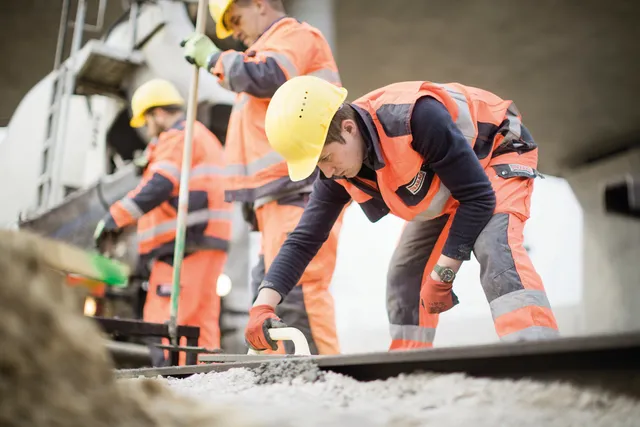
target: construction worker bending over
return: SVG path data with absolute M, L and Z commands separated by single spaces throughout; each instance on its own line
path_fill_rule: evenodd
M 208 37 L 194 33 L 183 42 L 186 60 L 204 68 L 219 79 L 220 85 L 237 93 L 236 99 L 229 122 L 225 148 L 227 163 L 228 186 L 225 193 L 226 201 L 242 202 L 246 218 L 261 235 L 260 261 L 253 271 L 256 294 L 258 286 L 287 236 L 294 228 L 300 219 L 318 172 L 312 171 L 302 180 L 294 182 L 289 180 L 285 159 L 271 148 L 264 131 L 264 119 L 271 96 L 288 79 L 301 75 L 313 75 L 323 79 L 332 86 L 340 86 L 340 79 L 329 45 L 319 30 L 286 15 L 281 0 L 211 0 L 209 5 L 219 39 L 232 36 L 249 46 L 246 52 L 232 50 L 220 51 Z M 334 303 L 328 288 L 334 271 L 339 230 L 342 222 L 340 217 L 329 231 L 324 243 L 309 261 L 296 280 L 297 284 L 278 308 L 278 313 L 287 323 L 300 329 L 307 336 L 312 354 L 334 354 L 339 352 L 334 313 Z M 289 342 L 272 348 L 279 353 L 293 352 Z
M 104 236 L 136 223 L 140 258 L 140 262 L 148 263 L 150 270 L 149 286 L 142 319 L 148 322 L 163 323 L 169 320 L 180 179 L 185 132 L 184 100 L 173 84 L 165 80 L 153 79 L 140 86 L 133 95 L 131 126 L 135 128 L 145 126 L 149 137 L 156 139 L 146 147 L 148 162 L 139 185 L 125 197 L 111 206 L 108 214 L 98 225 L 95 235 L 97 245 Z M 181 272 L 178 325 L 200 326 L 199 345 L 209 348 L 220 348 L 220 299 L 216 291 L 217 280 L 225 265 L 231 234 L 231 204 L 224 202 L 224 153 L 220 140 L 201 123 L 196 121 L 193 128 L 192 165 L 189 182 L 189 195 L 185 249 Z M 185 353 L 180 352 L 180 365 L 185 363 Z M 162 365 L 162 361 L 155 360 L 153 365 Z M 168 358 L 167 351 L 159 357 Z
M 265 129 L 272 147 L 287 160 L 291 180 L 302 180 L 318 166 L 327 178 L 316 181 L 310 200 L 299 224 L 287 239 L 262 283 L 245 332 L 247 341 L 257 350 L 270 345 L 265 329 L 281 325 L 273 308 L 289 293 L 305 266 L 321 245 L 345 203 L 352 199 L 359 203 L 370 221 L 375 222 L 390 213 L 408 221 L 392 259 L 388 277 L 387 305 L 393 349 L 431 347 L 439 315 L 459 303 L 452 289 L 457 270 L 473 251 L 481 266 L 481 281 L 499 337 L 505 341 L 548 339 L 558 335 L 557 325 L 542 283 L 523 246 L 523 229 L 530 212 L 530 202 L 537 165 L 538 149 L 514 104 L 484 90 L 453 83 L 443 84 L 421 81 L 395 83 L 369 93 L 351 103 L 344 103 L 347 91 L 310 76 L 303 76 L 286 82 L 274 95 L 266 116 Z

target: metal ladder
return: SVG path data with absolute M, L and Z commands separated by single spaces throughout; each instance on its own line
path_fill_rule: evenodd
M 84 31 L 98 32 L 102 31 L 107 0 L 98 0 L 98 6 L 97 21 L 95 25 L 86 25 L 87 4 L 86 0 L 78 0 L 75 21 L 69 20 L 70 0 L 63 0 L 54 64 L 52 88 L 52 94 L 47 114 L 47 120 L 44 143 L 42 147 L 42 165 L 38 181 L 37 200 L 35 210 L 40 211 L 45 210 L 59 203 L 65 196 L 65 188 L 61 181 L 61 172 L 70 99 L 74 93 L 75 83 L 75 76 L 73 70 L 75 56 L 80 49 Z M 63 53 L 68 26 L 73 26 L 74 30 L 69 58 L 63 62 Z
M 37 198 L 34 215 L 49 210 L 60 203 L 67 195 L 68 191 L 63 182 L 63 163 L 71 97 L 75 95 L 87 96 L 98 95 L 122 97 L 121 90 L 122 83 L 136 68 L 144 63 L 144 56 L 137 48 L 137 21 L 140 10 L 141 0 L 131 0 L 129 11 L 129 28 L 131 32 L 131 43 L 127 50 L 107 45 L 104 40 L 98 39 L 89 40 L 82 46 L 83 32 L 99 33 L 103 29 L 107 0 L 93 0 L 98 2 L 97 21 L 95 25 L 87 25 L 85 21 L 87 13 L 87 0 L 78 0 L 74 22 L 69 19 L 70 0 L 63 0 L 62 10 L 54 65 L 52 91 L 47 117 L 45 139 L 42 149 L 42 165 L 38 182 Z M 62 60 L 66 32 L 69 25 L 74 28 L 70 53 L 66 60 Z

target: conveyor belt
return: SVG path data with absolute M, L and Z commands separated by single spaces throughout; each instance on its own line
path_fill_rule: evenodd
M 581 373 L 592 374 L 615 371 L 625 374 L 634 375 L 640 373 L 640 332 L 621 334 L 563 338 L 549 341 L 509 343 L 402 351 L 330 356 L 282 356 L 287 359 L 313 360 L 321 369 L 344 374 L 363 381 L 388 378 L 399 374 L 420 371 L 429 371 L 446 373 L 461 372 L 476 376 L 503 377 L 515 378 L 558 375 L 569 372 L 573 375 Z M 218 372 L 240 367 L 253 368 L 263 363 L 273 363 L 280 359 L 265 356 L 263 360 L 256 360 L 255 355 L 249 360 L 242 361 L 244 355 L 236 355 L 240 361 L 225 363 L 204 364 L 192 366 L 133 369 L 116 371 L 119 378 L 167 376 L 180 378 L 199 373 Z

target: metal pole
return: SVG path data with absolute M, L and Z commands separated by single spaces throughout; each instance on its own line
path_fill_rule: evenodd
M 189 185 L 192 151 L 193 127 L 197 111 L 197 94 L 199 78 L 199 69 L 198 65 L 193 65 L 191 85 L 188 98 L 185 135 L 180 181 L 177 224 L 173 265 L 173 276 L 170 306 L 169 334 L 173 345 L 178 345 L 177 334 L 177 318 L 180 290 L 180 276 L 184 252 L 186 229 L 186 221 L 188 213 L 188 205 Z M 196 33 L 204 34 L 207 16 L 207 0 L 199 0 L 196 23 Z
M 68 0 L 63 0 L 62 5 L 60 24 L 57 41 L 55 57 L 54 62 L 54 70 L 58 69 L 62 61 L 62 57 L 63 53 L 65 37 L 66 37 L 68 16 L 69 15 L 70 1 Z
M 73 68 L 73 63 L 76 59 L 75 57 L 81 46 L 85 19 L 86 15 L 86 0 L 78 0 L 78 5 L 76 14 L 70 55 L 66 63 L 67 73 L 67 81 L 65 85 L 65 92 L 62 99 L 63 104 L 61 114 L 59 118 L 61 127 L 60 133 L 56 136 L 54 152 L 53 169 L 51 179 L 50 197 L 48 203 L 48 207 L 55 205 L 63 198 L 61 180 L 66 134 L 68 123 L 70 100 L 73 95 L 75 86 L 75 76 Z

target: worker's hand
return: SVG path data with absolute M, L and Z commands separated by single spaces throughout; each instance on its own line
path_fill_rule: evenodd
M 449 310 L 459 303 L 459 301 L 452 289 L 452 284 L 436 280 L 429 275 L 423 284 L 420 294 L 421 299 L 420 304 L 428 313 L 432 314 L 441 313 Z
M 180 46 L 184 48 L 184 57 L 189 63 L 194 64 L 202 68 L 207 68 L 211 56 L 221 50 L 205 35 L 194 33 L 181 42 Z
M 248 324 L 245 330 L 245 339 L 248 345 L 254 350 L 261 351 L 268 349 L 277 350 L 277 342 L 272 340 L 268 334 L 268 329 L 275 328 L 288 327 L 275 313 L 274 307 L 267 304 L 253 306 L 249 312 L 249 319 Z
M 94 239 L 95 247 L 99 249 L 101 245 L 105 238 L 109 235 L 117 235 L 121 230 L 118 228 L 110 214 L 107 214 L 104 218 L 99 221 L 94 232 L 93 239 Z

